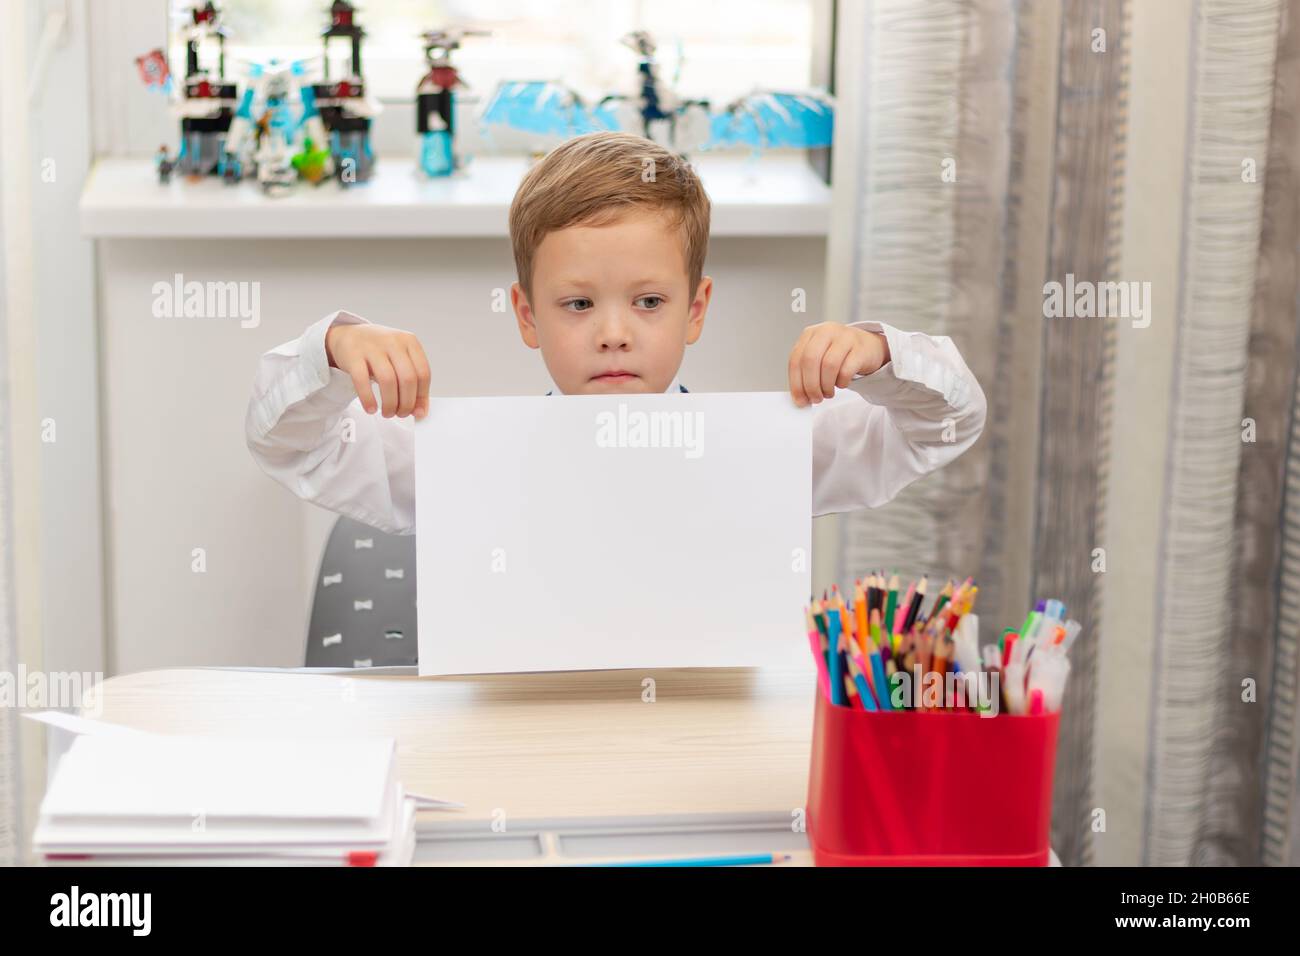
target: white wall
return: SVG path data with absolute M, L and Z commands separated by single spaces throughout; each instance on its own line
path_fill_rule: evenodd
M 462 241 L 101 241 L 99 259 L 105 461 L 110 674 L 181 664 L 301 665 L 312 581 L 332 516 L 300 502 L 259 470 L 244 445 L 243 418 L 258 357 L 334 309 L 347 308 L 379 323 L 410 329 L 421 337 L 432 364 L 435 395 L 541 394 L 550 386 L 539 356 L 521 344 L 511 315 L 490 312 L 491 291 L 513 280 L 513 262 L 505 238 Z M 785 388 L 787 354 L 803 324 L 821 319 L 825 241 L 821 239 L 717 239 L 712 244 L 706 271 L 716 280 L 713 303 L 701 342 L 689 348 L 680 376 L 687 387 L 706 391 Z M 257 328 L 241 329 L 238 320 L 157 319 L 152 314 L 153 284 L 178 272 L 188 279 L 260 281 L 262 319 Z M 807 289 L 808 314 L 790 312 L 790 289 Z M 206 551 L 206 573 L 192 572 L 192 548 Z
M 88 17 L 84 2 L 30 4 L 33 10 L 67 10 L 70 17 L 31 104 L 31 144 L 36 164 L 31 187 L 35 253 L 34 270 L 40 418 L 53 423 L 55 440 L 41 443 L 42 499 L 42 626 L 45 637 L 44 667 L 52 671 L 102 671 L 104 663 L 102 569 L 100 453 L 93 242 L 80 236 L 78 202 L 91 161 L 90 108 L 85 95 L 88 84 Z M 46 21 L 37 17 L 33 29 L 41 29 Z
M 249 242 L 101 241 L 98 245 L 99 323 L 103 410 L 106 608 L 109 674 L 184 663 L 300 665 L 312 582 L 332 516 L 299 501 L 260 472 L 244 447 L 243 418 L 257 357 L 328 312 L 344 306 L 378 322 L 408 328 L 422 337 L 434 367 L 435 391 L 443 394 L 540 393 L 549 385 L 538 355 L 520 344 L 510 316 L 487 311 L 490 289 L 507 286 L 514 276 L 507 241 Z M 718 286 L 703 340 L 689 350 L 681 376 L 688 386 L 708 390 L 783 387 L 787 353 L 802 325 L 820 319 L 825 241 L 820 239 L 729 239 L 713 241 L 708 267 Z M 174 123 L 160 94 L 149 92 L 122 64 L 164 41 L 165 0 L 95 0 L 91 7 L 93 142 L 97 154 L 151 156 L 160 142 L 175 143 Z M 153 283 L 177 273 L 197 279 L 261 281 L 262 323 L 255 330 L 228 323 L 154 319 L 150 311 Z M 377 153 L 412 155 L 412 107 L 389 101 L 373 132 Z M 807 289 L 809 314 L 789 312 L 791 287 Z M 461 122 L 462 149 L 470 154 L 482 146 L 472 124 Z M 191 572 L 192 548 L 206 548 L 207 572 Z

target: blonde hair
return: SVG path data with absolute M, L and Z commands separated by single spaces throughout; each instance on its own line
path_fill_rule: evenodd
M 514 197 L 509 214 L 509 229 L 519 281 L 526 295 L 531 296 L 533 262 L 537 249 L 547 234 L 574 225 L 607 225 L 633 209 L 661 210 L 669 215 L 671 224 L 683 233 L 685 259 L 690 280 L 689 294 L 693 296 L 701 280 L 707 251 L 711 204 L 697 174 L 684 159 L 644 137 L 618 132 L 597 132 L 568 139 L 527 172 Z

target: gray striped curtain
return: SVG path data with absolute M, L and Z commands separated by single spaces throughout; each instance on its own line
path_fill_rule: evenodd
M 1297 81 L 1300 77 L 1300 4 L 1293 0 L 1201 0 L 1194 23 L 1192 124 L 1185 203 L 1174 408 L 1159 587 L 1162 627 L 1158 634 L 1145 862 L 1162 865 L 1300 862 L 1296 776 L 1296 656 L 1300 594 L 1300 446 L 1294 433 L 1296 402 L 1297 250 L 1300 196 L 1297 190 Z M 1256 164 L 1254 189 L 1242 183 L 1244 161 Z
M 1226 799 L 1235 804 L 1205 828 L 1205 846 L 1222 859 L 1258 857 L 1264 864 L 1300 866 L 1300 712 L 1297 708 L 1297 689 L 1300 682 L 1300 370 L 1297 365 L 1297 327 L 1300 321 L 1300 0 L 1288 0 L 1281 10 L 1281 39 L 1277 50 L 1260 250 L 1249 346 L 1245 415 L 1260 424 L 1254 453 L 1242 455 L 1237 504 L 1237 596 L 1245 618 L 1235 636 L 1251 640 L 1242 650 L 1261 679 L 1260 698 L 1267 706 L 1241 709 L 1238 688 L 1232 688 L 1234 717 L 1225 723 L 1225 738 L 1216 751 L 1215 776 L 1221 779 L 1262 779 L 1262 799 Z M 1217 789 L 1213 799 L 1222 807 L 1225 799 Z M 1222 825 L 1235 817 L 1239 825 Z
M 1020 621 L 1035 597 L 1060 597 L 1085 628 L 1073 654 L 1055 776 L 1053 846 L 1066 865 L 1095 862 L 1100 654 L 1127 635 L 1101 633 L 1105 575 L 1095 573 L 1096 548 L 1122 516 L 1106 512 L 1117 348 L 1115 319 L 1045 320 L 1043 286 L 1048 281 L 1134 279 L 1119 274 L 1125 190 L 1132 10 L 1127 0 L 1071 0 L 1053 5 L 1000 0 L 868 0 L 845 24 L 839 50 L 858 54 L 837 80 L 862 132 L 835 149 L 835 203 L 855 211 L 851 234 L 832 236 L 830 290 L 842 282 L 851 313 L 954 338 L 984 388 L 991 407 L 984 437 L 955 464 L 916 483 L 885 508 L 841 517 L 837 578 L 843 582 L 879 566 L 913 577 L 977 576 L 985 641 Z M 1168 433 L 1151 437 L 1169 446 L 1158 540 L 1147 542 L 1156 568 L 1150 718 L 1131 733 L 1147 736 L 1144 803 L 1128 809 L 1141 820 L 1141 860 L 1150 864 L 1300 862 L 1296 689 L 1300 640 L 1300 381 L 1297 377 L 1297 245 L 1300 240 L 1300 0 L 1177 0 L 1193 27 L 1188 102 L 1166 104 L 1189 115 L 1184 209 L 1168 233 L 1181 247 L 1174 366 Z M 1242 183 L 1246 157 L 1257 171 L 1258 186 Z M 1234 668 L 1223 674 L 1224 641 Z
M 1106 438 L 1106 391 L 1112 348 L 1092 327 L 1043 323 L 1041 284 L 1067 272 L 1104 279 L 1114 251 L 1113 201 L 1123 133 L 1124 11 L 1120 0 L 1066 3 L 1057 34 L 1044 37 L 1015 0 L 874 0 L 866 17 L 863 61 L 866 115 L 859 177 L 837 178 L 836 189 L 849 191 L 859 218 L 850 300 L 853 314 L 953 338 L 986 392 L 991 410 L 982 440 L 954 464 L 912 486 L 888 507 L 842 518 L 840 578 L 847 580 L 871 567 L 896 568 L 907 576 L 960 577 L 973 573 L 980 584 L 979 612 L 986 631 L 1023 619 L 1032 593 L 1061 597 L 1082 625 L 1059 747 L 1053 844 L 1063 862 L 1084 864 L 1092 859 L 1085 821 L 1091 808 L 1097 596 L 1086 568 L 1101 510 Z M 1026 236 L 1022 193 L 1040 172 L 1024 166 L 1026 107 L 1037 80 L 1029 68 L 1045 43 L 1061 44 L 1051 223 L 1070 222 L 1074 228 Z M 1041 478 L 1036 501 L 1008 482 L 1007 462 L 1036 454 Z M 1027 273 L 1021 255 L 1028 242 L 1050 248 L 1040 274 Z M 1090 30 L 1106 26 L 1113 56 L 1087 57 Z M 1077 422 L 1067 437 L 1048 425 L 1064 416 Z M 1007 373 L 1025 365 L 1044 370 L 1027 380 Z M 1046 383 L 1039 395 L 1025 392 L 1040 380 Z M 1029 341 L 1040 354 L 1018 355 Z M 947 162 L 956 182 L 940 177 Z

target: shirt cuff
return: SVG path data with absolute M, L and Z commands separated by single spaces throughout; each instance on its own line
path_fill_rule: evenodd
M 889 346 L 890 360 L 870 375 L 857 375 L 849 386 L 866 398 L 876 404 L 907 404 L 909 398 L 918 398 L 918 387 L 941 397 L 948 406 L 962 408 L 970 398 L 970 382 L 964 369 L 950 361 L 943 353 L 944 346 L 952 347 L 948 337 L 934 337 L 918 332 L 904 332 L 882 322 L 867 320 L 849 324 L 853 327 L 883 334 Z

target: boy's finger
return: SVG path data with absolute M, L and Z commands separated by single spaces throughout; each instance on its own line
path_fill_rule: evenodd
M 838 388 L 847 388 L 852 381 L 857 369 L 861 367 L 863 356 L 858 348 L 854 348 L 849 351 L 841 365 L 835 383 Z
M 379 386 L 382 405 L 382 413 L 384 417 L 392 417 L 396 409 L 398 397 L 396 376 L 391 363 L 386 354 L 378 353 L 368 360 L 371 376 Z
M 814 335 L 806 345 L 804 355 L 800 363 L 805 392 L 810 402 L 817 404 L 823 399 L 821 384 L 821 371 L 824 357 L 831 343 L 829 336 Z
M 802 366 L 809 342 L 817 332 L 817 326 L 807 326 L 802 330 L 792 350 L 788 363 L 788 374 L 792 396 L 797 406 L 807 405 L 811 400 L 811 394 L 805 382 Z
M 838 342 L 831 345 L 823 357 L 821 365 L 819 384 L 823 398 L 829 398 L 833 397 L 836 385 L 840 377 L 842 368 L 849 351 L 849 347 Z
M 792 378 L 792 384 L 797 404 L 802 407 L 814 403 L 814 393 L 807 376 L 806 370 L 808 362 L 808 353 L 806 343 L 796 356 Z
M 401 349 L 395 349 L 389 352 L 389 357 L 397 378 L 398 398 L 395 414 L 399 417 L 406 417 L 413 411 L 417 395 L 417 376 L 413 365 L 407 353 Z
M 801 370 L 802 348 L 798 343 L 791 353 L 788 363 L 788 378 L 791 395 L 796 405 L 802 406 L 805 402 Z
M 377 409 L 377 405 L 372 390 L 368 366 L 363 362 L 354 362 L 349 364 L 347 371 L 350 375 L 355 386 L 358 397 L 366 414 L 374 414 Z
M 417 340 L 412 342 L 408 352 L 417 375 L 417 393 L 415 405 L 415 414 L 417 418 L 422 418 L 427 414 L 431 377 L 431 371 L 426 357 L 422 348 Z
M 869 349 L 860 344 L 854 346 L 850 351 L 841 370 L 841 375 L 838 383 L 842 388 L 848 387 L 869 358 Z

